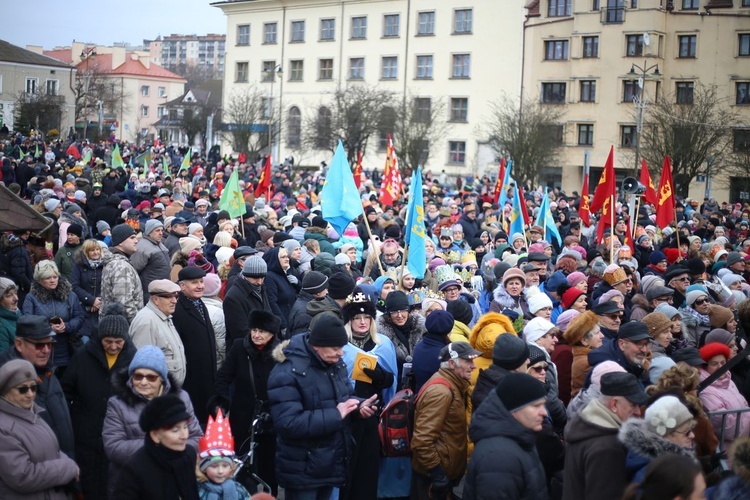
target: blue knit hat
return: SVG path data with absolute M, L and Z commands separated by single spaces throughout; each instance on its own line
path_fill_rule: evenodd
M 146 345 L 138 349 L 128 368 L 128 375 L 132 377 L 135 370 L 141 368 L 149 369 L 159 374 L 164 382 L 168 381 L 166 359 L 161 349 L 152 345 Z
M 666 255 L 662 252 L 657 250 L 657 251 L 652 252 L 649 257 L 649 260 L 650 264 L 655 265 L 662 261 L 666 261 L 667 260 Z
M 556 293 L 560 285 L 567 282 L 567 277 L 559 270 L 550 275 L 545 285 L 545 290 L 549 292 Z

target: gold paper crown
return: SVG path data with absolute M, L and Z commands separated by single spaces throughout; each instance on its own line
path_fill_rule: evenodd
M 383 275 L 388 277 L 389 278 L 395 282 L 393 283 L 398 283 L 398 273 L 397 269 L 393 268 L 389 269 L 387 269 Z
M 445 283 L 449 282 L 456 281 L 456 277 L 455 272 L 451 266 L 447 265 L 442 265 L 435 268 L 435 273 L 438 284 L 438 288 Z
M 455 250 L 448 252 L 445 259 L 448 264 L 459 263 L 461 262 L 461 253 Z
M 477 265 L 476 252 L 472 250 L 469 250 L 465 252 L 461 258 L 461 263 L 465 265 L 466 264 L 472 262 Z
M 440 229 L 440 237 L 451 237 L 452 239 L 452 234 L 453 234 L 450 228 L 449 227 L 445 227 Z
M 425 297 L 425 293 L 424 289 L 414 289 L 408 294 L 409 306 L 421 304 Z
M 626 274 L 624 270 L 620 267 L 619 267 L 610 273 L 605 273 L 603 277 L 606 282 L 611 285 L 615 285 L 628 279 Z
M 462 270 L 457 270 L 455 271 L 456 279 L 461 281 L 463 283 L 468 283 L 470 282 L 473 275 L 474 274 L 470 271 L 466 269 L 460 269 Z

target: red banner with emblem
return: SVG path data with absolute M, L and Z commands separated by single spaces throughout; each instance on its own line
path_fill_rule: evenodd
M 382 204 L 392 206 L 394 201 L 398 199 L 400 195 L 402 187 L 402 181 L 394 148 L 392 139 L 389 133 L 388 138 L 388 143 L 386 155 L 386 160 L 380 193 L 380 200 Z
M 501 158 L 500 163 L 499 171 L 499 175 L 497 179 L 494 191 L 494 203 L 497 204 L 499 200 L 500 195 L 502 191 L 502 184 L 505 177 L 506 163 L 505 158 Z
M 647 164 L 645 159 L 643 159 L 641 164 L 640 181 L 646 188 L 645 192 L 643 195 L 643 199 L 648 203 L 656 206 L 657 202 L 657 197 L 655 187 L 652 180 L 648 169 Z
M 271 156 L 267 154 L 265 165 L 259 181 L 254 193 L 255 197 L 259 197 L 269 191 L 271 186 Z M 269 202 L 271 196 L 268 196 L 266 201 Z
M 579 209 L 578 211 L 581 222 L 587 226 L 587 227 L 591 225 L 590 216 L 590 210 L 589 205 L 590 201 L 589 186 L 589 174 L 587 171 L 584 175 L 583 184 L 581 194 L 581 199 Z
M 660 180 L 656 208 L 657 212 L 656 221 L 657 226 L 662 229 L 668 226 L 671 222 L 675 220 L 675 204 L 674 187 L 671 169 L 671 160 L 669 156 L 666 156 L 663 163 L 663 168 Z
M 362 151 L 358 151 L 357 163 L 356 163 L 353 174 L 355 185 L 359 189 L 361 184 L 362 168 L 362 160 L 363 156 Z

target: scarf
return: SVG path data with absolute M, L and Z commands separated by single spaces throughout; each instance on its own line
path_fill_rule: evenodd
M 102 258 L 94 260 L 89 259 L 88 262 L 90 268 L 92 269 L 96 269 L 100 267 L 102 263 Z
M 710 326 L 710 320 L 708 316 L 701 314 L 694 309 L 690 306 L 687 306 L 682 310 L 697 320 L 701 326 Z
M 358 336 L 352 332 L 352 337 L 351 341 L 353 345 L 354 345 L 360 349 L 365 350 L 365 345 L 369 339 L 369 333 L 365 333 L 364 335 L 360 336 Z
M 195 477 L 195 464 L 190 454 L 183 451 L 177 451 L 158 445 L 152 441 L 148 433 L 147 433 L 144 439 L 145 443 L 144 446 L 146 453 L 150 456 L 159 464 L 169 471 L 173 477 L 179 493 L 179 497 L 183 500 L 198 499 L 197 483 Z
M 221 484 L 216 484 L 210 481 L 199 483 L 199 488 L 201 491 L 201 500 L 239 500 L 242 498 L 239 493 L 237 487 L 237 483 L 232 479 L 228 479 Z
M 402 344 L 406 347 L 409 352 L 411 351 L 409 340 L 410 335 L 413 325 L 413 320 L 410 315 L 407 321 L 401 326 L 397 325 L 391 321 L 390 324 L 393 328 L 396 336 Z

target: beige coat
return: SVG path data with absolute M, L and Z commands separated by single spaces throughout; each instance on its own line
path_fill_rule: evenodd
M 137 348 L 147 345 L 153 345 L 159 347 L 165 355 L 168 373 L 173 376 L 179 385 L 183 384 L 186 374 L 186 360 L 183 343 L 172 321 L 171 316 L 167 316 L 158 309 L 153 302 L 149 301 L 147 305 L 139 311 L 130 325 L 129 332 L 132 341 Z

